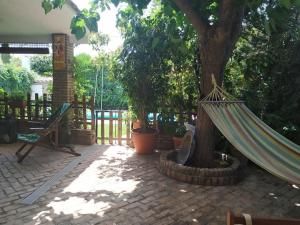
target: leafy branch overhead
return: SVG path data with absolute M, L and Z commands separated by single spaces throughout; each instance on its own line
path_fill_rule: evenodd
M 78 40 L 85 36 L 87 30 L 86 29 L 87 27 L 90 32 L 98 32 L 98 27 L 97 23 L 100 19 L 100 15 L 98 13 L 95 8 L 92 8 L 88 10 L 86 9 L 84 9 L 72 19 L 71 26 L 72 34 L 74 34 Z
M 43 0 L 42 5 L 43 9 L 44 7 L 45 14 L 49 13 L 52 9 L 60 8 L 61 9 L 65 3 L 65 0 Z
M 267 30 L 276 29 L 277 24 L 283 23 L 286 12 L 285 9 L 296 7 L 300 8 L 300 0 L 279 0 L 275 1 L 265 0 L 247 0 L 243 1 L 233 0 L 206 0 L 202 1 L 194 0 L 166 0 L 161 3 L 168 5 L 174 9 L 182 11 L 190 21 L 198 33 L 203 35 L 210 27 L 212 31 L 218 28 L 225 28 L 229 31 L 231 25 L 227 23 L 230 20 L 234 24 L 236 24 L 235 17 L 241 17 L 244 13 L 245 8 L 247 12 L 256 11 L 258 7 L 260 11 L 269 15 L 265 22 L 265 29 Z M 72 19 L 71 26 L 72 33 L 79 39 L 83 38 L 87 31 L 94 32 L 98 32 L 97 22 L 101 19 L 97 9 L 102 11 L 110 8 L 110 4 L 117 6 L 121 3 L 128 3 L 137 12 L 142 13 L 144 8 L 145 10 L 151 1 L 149 0 L 93 0 L 89 9 L 83 9 Z M 42 0 L 42 6 L 46 14 L 53 10 L 53 9 L 62 8 L 66 1 L 67 0 Z M 167 6 L 165 10 L 169 10 Z
M 77 39 L 80 39 L 84 37 L 88 30 L 91 32 L 98 32 L 98 27 L 97 23 L 100 19 L 100 15 L 97 11 L 99 7 L 98 5 L 94 4 L 93 3 L 89 9 L 84 9 L 78 12 L 78 14 L 74 16 L 71 22 L 70 29 L 71 29 L 71 33 L 74 34 Z M 45 14 L 49 13 L 51 10 L 56 9 L 61 9 L 65 3 L 67 1 L 65 0 L 43 0 L 42 2 L 42 6 L 45 12 Z

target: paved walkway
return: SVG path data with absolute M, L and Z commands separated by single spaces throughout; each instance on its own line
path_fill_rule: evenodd
M 95 145 L 87 148 L 78 146 L 77 149 L 90 149 L 91 153 L 56 185 L 52 188 L 35 203 L 31 205 L 22 205 L 21 200 L 27 196 L 67 165 L 74 157 L 66 154 L 40 149 L 35 151 L 20 165 L 16 163 L 13 155 L 18 145 L 0 145 L 0 224 L 105 224 L 129 225 L 140 224 L 184 225 L 195 224 L 224 225 L 226 212 L 229 208 L 236 213 L 246 212 L 257 216 L 276 217 L 285 217 L 300 218 L 300 190 L 278 179 L 255 167 L 249 168 L 246 172 L 247 176 L 237 186 L 215 187 L 207 187 L 187 184 L 178 182 L 158 173 L 157 166 L 159 153 L 149 156 L 137 156 L 133 150 L 118 146 L 101 146 Z

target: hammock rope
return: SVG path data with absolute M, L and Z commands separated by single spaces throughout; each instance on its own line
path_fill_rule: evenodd
M 217 83 L 212 75 L 212 81 L 214 87 L 210 94 L 201 100 L 200 104 L 216 126 L 232 145 L 249 159 L 272 174 L 293 184 L 300 185 L 300 147 L 275 131 L 256 116 L 245 106 L 244 102 L 238 100 L 216 84 Z
M 227 103 L 230 102 L 241 102 L 243 101 L 238 101 L 235 97 L 231 95 L 223 89 L 217 85 L 216 81 L 214 77 L 214 75 L 212 75 L 213 90 L 204 98 L 200 101 L 202 102 L 213 103 L 226 101 Z

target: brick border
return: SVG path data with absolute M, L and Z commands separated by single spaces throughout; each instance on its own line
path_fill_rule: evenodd
M 199 168 L 181 165 L 176 163 L 170 159 L 171 154 L 175 151 L 169 152 L 161 152 L 159 166 L 159 171 L 164 174 L 176 180 L 188 183 L 200 185 L 215 186 L 232 185 L 238 182 L 240 176 L 238 170 L 240 166 L 239 160 L 233 157 L 229 156 L 228 157 L 232 162 L 231 166 L 224 168 Z

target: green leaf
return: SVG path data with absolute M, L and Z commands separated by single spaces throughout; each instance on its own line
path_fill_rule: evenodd
M 291 5 L 291 1 L 289 0 L 279 0 L 279 4 L 284 7 L 287 8 L 289 8 Z
M 51 2 L 48 0 L 43 0 L 42 5 L 43 10 L 44 8 L 45 14 L 49 13 L 52 9 L 53 8 Z
M 264 23 L 264 27 L 267 34 L 270 35 L 271 34 L 271 30 L 269 21 L 265 20 Z
M 54 9 L 59 7 L 61 9 L 64 4 L 65 4 L 65 0 L 52 0 L 53 6 Z
M 98 32 L 98 28 L 97 21 L 95 18 L 85 18 L 85 23 L 88 28 L 91 32 Z
M 97 22 L 99 21 L 100 17 L 99 13 L 95 11 L 92 10 L 88 11 L 84 11 L 83 9 L 82 14 L 83 12 L 83 17 L 85 21 L 85 23 L 88 29 L 92 32 L 98 32 L 98 26 Z
M 297 8 L 300 8 L 300 0 L 295 0 L 295 3 L 294 3 Z
M 82 38 L 83 38 L 86 33 L 85 22 L 85 20 L 79 16 L 75 16 L 72 20 L 71 25 L 71 33 L 74 34 L 77 39 L 78 40 Z
M 170 37 L 170 41 L 175 45 L 177 45 L 181 43 L 183 41 L 181 39 L 177 39 L 177 38 Z
M 158 45 L 159 41 L 160 41 L 158 37 L 155 37 L 152 41 L 152 49 L 153 49 Z

